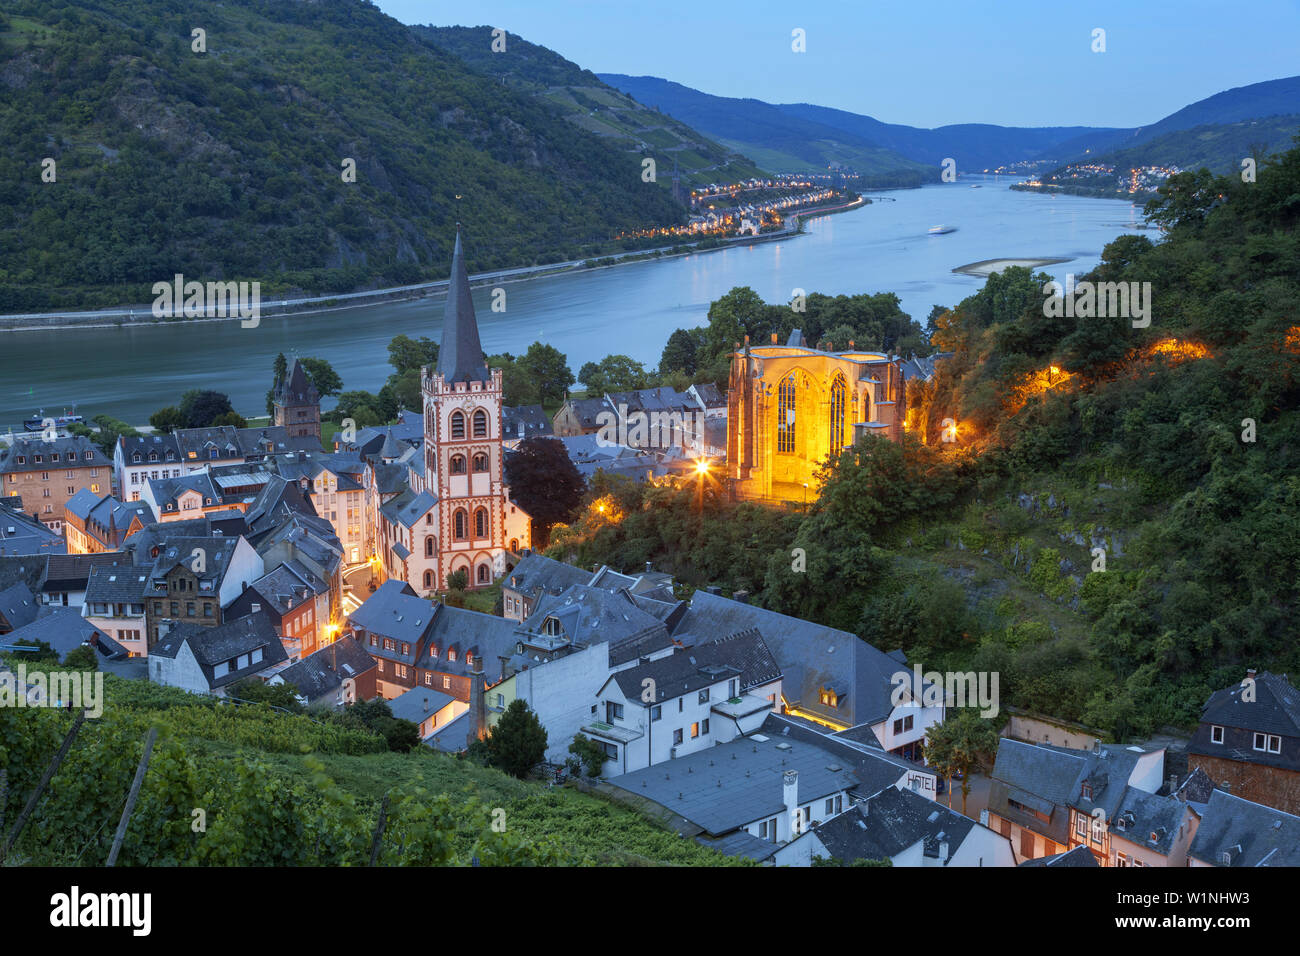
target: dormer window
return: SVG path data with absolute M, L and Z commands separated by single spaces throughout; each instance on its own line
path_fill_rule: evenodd
M 132 454 L 132 460 L 134 464 L 138 464 L 142 462 L 142 457 L 140 453 L 137 452 Z
M 1222 745 L 1224 742 L 1224 727 L 1216 725 L 1211 725 L 1211 742 L 1218 745 Z
M 1092 787 L 1090 783 L 1085 781 L 1082 785 L 1081 794 L 1082 799 L 1091 801 L 1092 797 Z
M 150 463 L 155 463 L 159 460 L 156 452 L 150 452 L 149 459 Z
M 832 689 L 820 688 L 819 697 L 821 705 L 833 708 L 838 706 L 838 700 L 837 695 Z
M 447 653 L 449 662 L 455 662 L 457 659 L 457 653 L 455 648 L 449 648 Z
M 560 623 L 555 617 L 548 617 L 544 623 L 544 633 L 551 636 L 557 636 L 561 635 L 562 631 Z
M 52 462 L 57 462 L 60 460 L 60 456 L 58 452 L 53 452 L 50 456 Z

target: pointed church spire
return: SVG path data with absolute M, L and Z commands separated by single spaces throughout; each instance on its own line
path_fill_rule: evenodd
M 437 370 L 448 384 L 463 381 L 488 381 L 488 373 L 484 361 L 463 253 L 459 222 L 457 231 L 445 310 Z

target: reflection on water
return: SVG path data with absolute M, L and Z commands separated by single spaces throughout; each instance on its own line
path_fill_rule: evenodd
M 1094 267 L 1106 242 L 1141 225 L 1140 209 L 1111 200 L 1018 193 L 1006 188 L 1013 179 L 988 177 L 977 191 L 960 182 L 875 195 L 873 205 L 807 223 L 807 234 L 790 240 L 507 284 L 506 312 L 490 311 L 490 288 L 474 290 L 484 349 L 522 353 L 532 341 L 546 341 L 565 353 L 574 372 L 584 363 L 618 351 L 655 366 L 668 336 L 676 328 L 704 324 L 709 303 L 735 286 L 750 285 L 768 302 L 789 301 L 795 288 L 829 294 L 894 291 L 912 316 L 923 323 L 933 305 L 953 305 L 977 289 L 983 280 L 951 273 L 951 269 L 977 260 L 1007 257 L 1069 257 L 1071 261 L 1044 269 L 1059 280 Z M 229 393 L 236 408 L 246 416 L 263 414 L 276 352 L 319 356 L 333 363 L 348 389 L 378 390 L 389 372 L 386 345 L 395 334 L 439 336 L 442 298 L 361 307 L 308 316 L 264 319 L 256 329 L 244 329 L 239 322 L 183 323 L 161 326 L 5 333 L 0 344 L 0 423 L 13 424 L 43 408 L 49 414 L 75 402 L 83 415 L 106 413 L 137 425 L 190 388 L 210 388 Z M 940 223 L 957 227 L 957 232 L 931 237 L 927 229 Z

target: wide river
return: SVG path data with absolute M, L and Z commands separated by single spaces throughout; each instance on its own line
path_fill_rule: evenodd
M 923 323 L 934 304 L 951 306 L 978 289 L 984 280 L 951 272 L 955 266 L 992 258 L 1067 258 L 1071 261 L 1042 269 L 1058 279 L 1095 267 L 1105 243 L 1142 225 L 1140 208 L 1120 201 L 1020 193 L 1007 188 L 1016 178 L 990 177 L 870 195 L 876 201 L 857 210 L 807 221 L 806 236 L 692 255 L 507 283 L 506 312 L 491 312 L 489 287 L 474 290 L 484 350 L 520 354 L 535 340 L 553 345 L 565 354 L 575 375 L 583 363 L 617 351 L 654 366 L 672 330 L 705 324 L 709 303 L 736 286 L 750 286 L 768 302 L 788 302 L 794 289 L 831 294 L 895 292 L 912 317 Z M 104 413 L 137 425 L 193 387 L 228 392 L 236 409 L 246 416 L 262 415 L 276 352 L 325 358 L 339 371 L 346 389 L 379 390 L 389 372 L 386 345 L 396 335 L 440 337 L 443 296 L 384 303 L 296 317 L 264 318 L 257 328 L 245 329 L 236 321 L 0 333 L 0 432 L 43 409 L 52 415 L 73 404 L 86 417 Z M 957 232 L 931 237 L 926 231 L 938 223 L 957 227 Z

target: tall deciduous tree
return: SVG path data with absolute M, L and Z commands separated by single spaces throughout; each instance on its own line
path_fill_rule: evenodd
M 534 383 L 543 401 L 562 401 L 565 390 L 574 383 L 575 379 L 567 364 L 566 356 L 552 346 L 535 341 L 518 361 L 520 367 Z
M 532 437 L 522 441 L 513 452 L 507 453 L 504 470 L 511 497 L 532 518 L 534 538 L 542 548 L 554 524 L 571 522 L 581 505 L 585 488 L 585 481 L 569 457 L 563 443 L 556 438 Z
M 928 728 L 924 752 L 927 762 L 947 778 L 948 784 L 948 804 L 951 808 L 951 780 L 954 775 L 961 773 L 962 813 L 966 813 L 967 800 L 970 790 L 970 774 L 992 763 L 999 745 L 999 731 L 993 721 L 981 718 L 975 709 L 951 710 L 945 722 Z

